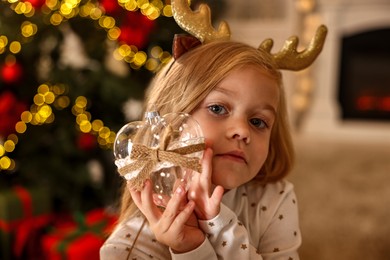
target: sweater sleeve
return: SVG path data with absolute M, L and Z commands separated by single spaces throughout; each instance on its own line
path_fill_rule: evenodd
M 200 227 L 206 234 L 219 259 L 235 259 L 294 260 L 299 260 L 298 249 L 301 243 L 301 235 L 299 230 L 298 211 L 296 197 L 293 189 L 293 185 L 287 182 L 278 182 L 280 183 L 270 185 L 261 192 L 259 196 L 255 195 L 255 190 L 241 190 L 240 192 L 246 191 L 240 197 L 239 192 L 234 193 L 234 200 L 241 202 L 237 204 L 241 210 L 235 209 L 234 211 L 225 204 L 221 204 L 221 210 L 219 215 L 213 219 L 205 221 L 199 221 Z
M 181 260 L 210 260 L 217 259 L 217 256 L 209 240 L 206 238 L 204 242 L 197 248 L 189 252 L 178 254 L 173 253 L 168 247 L 159 243 L 143 218 L 139 217 L 134 217 L 125 222 L 119 223 L 115 230 L 105 242 L 100 251 L 100 260 L 121 260 L 136 259 L 140 260 L 147 259 L 159 259 L 164 260 L 168 259 Z
M 206 238 L 204 242 L 197 248 L 189 252 L 178 254 L 173 253 L 171 249 L 170 249 L 172 260 L 187 260 L 191 259 L 196 260 L 209 260 L 218 259 L 213 247 L 212 246 L 209 240 Z
M 170 253 L 167 247 L 159 243 L 145 221 L 144 217 L 137 216 L 126 221 L 120 222 L 112 233 L 100 249 L 100 260 L 109 260 L 113 259 L 118 260 L 139 259 L 137 260 L 146 259 L 170 259 Z
M 223 204 L 221 204 L 221 209 L 220 214 L 213 219 L 205 221 L 199 221 L 200 227 L 206 234 L 219 259 L 263 259 L 260 254 L 252 244 L 251 246 L 249 235 L 245 227 L 238 219 L 234 212 Z
M 297 251 L 301 243 L 301 237 L 299 229 L 297 204 L 293 186 L 284 182 L 269 185 L 262 192 L 257 189 L 246 189 L 233 193 L 222 203 L 219 215 L 210 220 L 199 221 L 199 226 L 206 235 L 205 241 L 197 248 L 189 252 L 181 254 L 175 254 L 165 246 L 158 242 L 147 224 L 142 229 L 144 219 L 139 217 L 132 218 L 125 222 L 119 224 L 116 229 L 106 241 L 100 251 L 101 259 L 172 259 L 177 260 L 192 259 L 196 260 L 231 259 L 298 260 L 299 258 Z

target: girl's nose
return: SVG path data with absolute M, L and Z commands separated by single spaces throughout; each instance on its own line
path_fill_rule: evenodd
M 245 144 L 249 144 L 250 140 L 250 127 L 249 122 L 245 119 L 246 120 L 242 119 L 238 120 L 231 120 L 230 125 L 227 130 L 228 139 L 229 138 L 245 141 L 244 142 Z

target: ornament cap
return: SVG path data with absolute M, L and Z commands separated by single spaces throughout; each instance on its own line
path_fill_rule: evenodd
M 151 109 L 145 112 L 144 116 L 144 120 L 148 122 L 152 125 L 156 124 L 161 123 L 161 118 L 159 113 L 155 104 L 152 104 L 151 107 Z
M 148 119 L 152 119 L 160 116 L 161 115 L 157 112 L 159 111 L 148 111 L 146 112 L 145 113 L 145 118 Z

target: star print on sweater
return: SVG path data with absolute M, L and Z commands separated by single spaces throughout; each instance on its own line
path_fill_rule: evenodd
M 130 256 L 126 250 L 131 248 L 142 221 L 138 218 L 132 218 L 119 224 L 100 250 L 101 260 L 113 259 L 126 260 L 134 258 L 139 259 L 171 259 L 178 260 L 193 259 L 198 260 L 205 259 L 209 260 L 224 259 L 265 259 L 270 260 L 277 259 L 299 260 L 297 250 L 301 242 L 301 235 L 299 229 L 297 203 L 292 184 L 286 181 L 280 181 L 262 186 L 254 182 L 248 183 L 236 189 L 230 190 L 224 194 L 219 215 L 212 219 L 204 221 L 199 221 L 199 226 L 206 235 L 205 241 L 197 248 L 192 251 L 181 254 L 175 254 L 168 248 L 157 241 L 147 224 L 143 228 Z

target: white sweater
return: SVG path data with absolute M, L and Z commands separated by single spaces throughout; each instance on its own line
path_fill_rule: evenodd
M 225 193 L 222 202 L 220 214 L 213 219 L 199 222 L 200 227 L 207 235 L 204 243 L 194 250 L 183 254 L 175 254 L 167 247 L 158 242 L 146 223 L 143 227 L 144 218 L 141 214 L 119 224 L 100 250 L 100 256 L 102 260 L 120 259 L 187 259 L 201 260 L 222 259 L 273 259 L 295 260 L 299 259 L 297 251 L 301 243 L 301 236 L 299 227 L 297 203 L 292 184 L 284 180 L 274 183 L 270 183 L 263 187 L 253 182 L 249 183 Z M 135 245 L 134 240 L 141 227 L 142 227 Z

